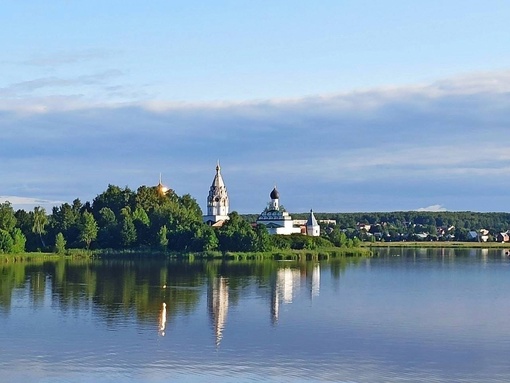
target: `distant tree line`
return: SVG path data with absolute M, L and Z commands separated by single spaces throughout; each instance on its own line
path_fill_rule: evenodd
M 348 213 L 315 213 L 317 220 L 335 220 L 337 229 L 344 231 L 349 238 L 355 236 L 363 240 L 376 240 L 369 234 L 380 234 L 382 238 L 393 240 L 407 239 L 411 240 L 418 239 L 418 235 L 424 233 L 428 234 L 427 239 L 432 240 L 444 240 L 451 238 L 456 241 L 468 241 L 474 239 L 469 236 L 469 232 L 485 229 L 490 233 L 488 241 L 495 240 L 497 233 L 504 232 L 510 229 L 510 213 L 498 212 L 490 212 L 486 213 L 465 211 L 466 212 L 450 212 L 446 211 L 436 212 L 404 211 L 398 212 Z M 362 223 L 372 226 L 368 232 L 357 230 Z M 305 219 L 308 214 L 293 214 L 294 219 Z M 327 229 L 327 225 L 323 225 L 323 229 Z
M 245 251 L 258 252 L 289 249 L 314 249 L 334 246 L 341 247 L 357 247 L 360 241 L 374 240 L 374 234 L 378 234 L 383 239 L 392 240 L 411 239 L 421 233 L 428 233 L 431 239 L 438 239 L 437 229 L 442 227 L 452 231 L 452 237 L 459 241 L 469 239 L 468 232 L 472 230 L 488 229 L 492 234 L 510 229 L 510 213 L 437 212 L 339 213 L 314 213 L 318 220 L 336 220 L 336 225 L 322 224 L 321 237 L 311 237 L 297 234 L 289 236 L 269 235 L 264 225 L 255 225 L 257 215 L 240 215 L 235 212 L 230 214 L 230 218 L 221 228 L 214 228 L 202 222 L 202 212 L 196 200 L 188 194 L 179 197 L 172 189 L 163 193 L 161 188 L 142 186 L 135 191 L 109 184 L 107 189 L 89 202 L 82 203 L 79 199 L 53 207 L 49 214 L 39 206 L 30 211 L 20 210 L 15 211 L 9 202 L 0 203 L 0 253 L 15 253 L 38 251 L 64 253 L 69 249 L 77 248 L 86 249 L 143 250 L 167 252 Z M 367 232 L 358 230 L 360 224 L 369 224 L 371 229 Z M 308 214 L 293 214 L 294 219 L 306 219 Z

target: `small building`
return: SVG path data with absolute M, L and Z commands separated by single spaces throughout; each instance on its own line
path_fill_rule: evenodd
M 270 195 L 271 201 L 257 219 L 256 223 L 266 226 L 269 234 L 273 234 L 288 235 L 297 233 L 301 233 L 301 229 L 298 227 L 295 228 L 291 217 L 279 203 L 279 193 L 275 186 Z
M 364 231 L 368 232 L 370 231 L 372 226 L 371 224 L 363 223 L 357 223 L 356 227 L 358 231 Z
M 335 225 L 337 224 L 336 220 L 330 219 L 321 219 L 323 220 L 319 220 L 318 222 L 326 225 Z
M 479 239 L 479 235 L 477 231 L 472 230 L 467 233 L 467 239 L 470 241 L 478 241 Z
M 308 219 L 306 223 L 306 234 L 309 236 L 320 236 L 320 227 L 314 215 L 312 210 L 310 210 L 310 214 Z
M 509 242 L 510 240 L 509 232 L 508 231 L 506 232 L 502 232 L 497 234 L 497 242 Z
M 209 225 L 217 227 L 222 225 L 225 221 L 229 219 L 229 200 L 227 190 L 220 171 L 221 169 L 218 161 L 216 168 L 216 173 L 211 185 L 207 199 L 207 215 L 203 215 L 203 221 Z
M 489 240 L 489 236 L 490 234 L 489 230 L 485 229 L 480 229 L 479 232 L 481 241 L 483 242 L 487 242 Z

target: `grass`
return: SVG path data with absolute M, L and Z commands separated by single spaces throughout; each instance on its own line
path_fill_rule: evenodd
M 310 250 L 305 249 L 297 250 L 288 249 L 265 252 L 228 252 L 221 256 L 225 258 L 239 260 L 259 260 L 263 259 L 284 260 L 319 260 L 340 257 L 358 257 L 371 256 L 372 252 L 368 249 L 356 248 L 326 248 L 322 249 Z
M 430 241 L 415 241 L 411 242 L 362 242 L 361 245 L 363 248 L 386 247 L 403 247 L 426 248 L 510 248 L 510 243 L 492 242 L 452 242 Z
M 56 260 L 64 258 L 74 259 L 98 257 L 161 257 L 185 259 L 191 260 L 198 259 L 218 259 L 241 260 L 318 260 L 342 257 L 365 257 L 373 255 L 369 247 L 361 248 L 344 248 L 332 247 L 330 248 L 322 248 L 310 250 L 306 249 L 295 250 L 291 249 L 269 251 L 267 252 L 229 252 L 223 253 L 219 251 L 213 251 L 198 253 L 166 253 L 158 251 L 124 250 L 89 251 L 81 249 L 68 249 L 64 255 L 53 253 L 34 252 L 17 254 L 0 254 L 0 262 L 16 262 L 46 260 Z
M 6 254 L 0 253 L 0 262 L 6 262 L 4 263 L 15 262 L 29 262 L 43 260 L 55 260 L 63 258 L 75 259 L 78 258 L 90 258 L 92 255 L 92 253 L 85 250 L 77 249 L 71 249 L 67 250 L 65 254 L 61 254 L 41 252 L 29 252 L 13 254 Z

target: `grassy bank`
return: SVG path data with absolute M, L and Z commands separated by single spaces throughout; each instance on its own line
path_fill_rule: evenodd
M 0 262 L 29 262 L 49 260 L 57 260 L 63 258 L 75 259 L 86 258 L 91 258 L 93 255 L 93 253 L 89 251 L 77 249 L 68 250 L 65 254 L 48 253 L 38 252 L 21 253 L 15 254 L 0 254 Z
M 75 249 L 69 251 L 64 255 L 60 255 L 53 253 L 45 253 L 37 252 L 33 253 L 11 254 L 0 254 L 0 262 L 17 262 L 43 260 L 56 260 L 62 258 L 90 258 L 94 257 L 103 258 L 148 258 L 152 257 L 157 258 L 188 259 L 188 260 L 201 259 L 254 260 L 318 260 L 342 257 L 364 257 L 371 256 L 372 252 L 369 248 L 325 248 L 313 250 L 283 250 L 264 252 L 229 252 L 223 253 L 219 251 L 214 251 L 199 253 L 167 253 L 155 251 L 118 250 L 98 251 L 93 252 Z
M 510 248 L 510 243 L 490 242 L 454 242 L 426 241 L 417 241 L 415 242 L 371 242 L 373 243 L 365 242 L 361 242 L 361 247 L 366 248 L 394 247 L 402 247 L 425 248 Z
M 342 257 L 364 257 L 372 255 L 370 249 L 366 249 L 358 248 L 354 249 L 350 248 L 331 248 L 329 249 L 305 250 L 285 250 L 266 252 L 241 253 L 233 252 L 228 252 L 222 256 L 228 259 L 245 260 L 267 259 L 280 260 L 321 260 Z
M 100 257 L 163 257 L 177 259 L 213 259 L 246 260 L 303 260 L 326 259 L 338 257 L 349 257 L 370 256 L 372 251 L 368 248 L 324 248 L 312 250 L 293 250 L 289 249 L 264 252 L 230 252 L 212 251 L 196 253 L 176 252 L 167 253 L 158 251 L 122 250 L 109 250 L 94 253 Z
M 239 260 L 320 260 L 341 257 L 362 257 L 371 256 L 372 252 L 367 248 L 324 248 L 326 249 L 308 250 L 282 250 L 263 252 L 229 252 L 223 253 L 218 251 L 214 251 L 201 253 L 181 253 L 169 254 L 168 257 L 178 258 L 187 257 L 191 259 L 216 259 Z

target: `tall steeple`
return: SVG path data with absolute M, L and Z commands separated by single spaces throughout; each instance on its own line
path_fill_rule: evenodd
M 211 185 L 207 199 L 207 215 L 203 218 L 206 223 L 214 224 L 214 223 L 228 219 L 229 209 L 229 200 L 227 190 L 221 174 L 221 168 L 218 160 L 216 168 L 216 173 Z

